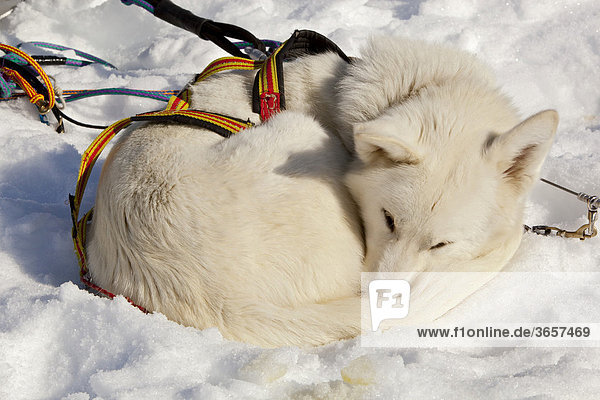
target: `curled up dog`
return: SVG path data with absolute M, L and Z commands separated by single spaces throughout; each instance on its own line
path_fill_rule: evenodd
M 127 131 L 113 148 L 104 165 L 97 192 L 95 212 L 87 244 L 90 274 L 95 282 L 177 322 L 199 328 L 217 326 L 225 337 L 265 346 L 317 345 L 357 335 L 360 331 L 360 272 L 365 271 L 409 271 L 413 273 L 411 304 L 420 320 L 435 320 L 486 282 L 420 282 L 420 271 L 500 271 L 521 243 L 523 205 L 551 146 L 559 118 L 555 111 L 544 111 L 521 121 L 507 97 L 500 92 L 490 71 L 470 54 L 444 47 L 397 38 L 370 40 L 360 58 L 349 64 L 333 54 L 307 56 L 285 65 L 286 99 L 287 109 L 264 123 L 225 140 L 201 129 L 177 125 L 150 125 Z M 254 72 L 234 72 L 217 75 L 193 88 L 192 107 L 259 122 L 250 105 Z M 443 299 L 430 294 L 444 292 Z

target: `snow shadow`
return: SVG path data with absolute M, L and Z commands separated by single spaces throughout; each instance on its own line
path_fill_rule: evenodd
M 51 151 L 38 151 L 23 162 L 17 162 L 0 171 L 0 249 L 10 255 L 24 272 L 39 282 L 57 286 L 67 281 L 79 282 L 79 267 L 74 253 L 71 232 L 72 225 L 68 200 L 68 194 L 73 193 L 81 157 L 78 151 L 68 144 L 64 144 Z M 101 167 L 99 162 L 90 179 L 88 192 L 83 207 L 91 206 Z
M 404 1 L 400 4 L 395 7 L 394 12 L 394 18 L 406 20 L 410 19 L 411 17 L 419 14 L 421 4 L 426 0 L 407 0 L 409 1 Z
M 371 0 L 366 4 L 377 8 L 387 9 L 391 9 L 393 13 L 393 18 L 403 20 L 408 20 L 412 17 L 419 14 L 421 4 L 426 0 L 412 0 L 402 1 L 378 0 Z

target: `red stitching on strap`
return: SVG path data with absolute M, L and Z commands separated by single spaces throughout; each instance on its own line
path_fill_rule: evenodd
M 265 121 L 271 117 L 275 114 L 280 111 L 280 93 L 273 93 L 265 92 L 260 95 L 261 101 L 261 110 L 260 115 L 262 121 Z

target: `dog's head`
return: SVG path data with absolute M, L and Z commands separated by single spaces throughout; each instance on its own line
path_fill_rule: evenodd
M 493 98 L 472 88 L 459 87 L 449 88 L 439 87 L 423 91 L 399 105 L 392 106 L 378 118 L 354 125 L 355 148 L 358 158 L 354 168 L 348 175 L 347 184 L 361 209 L 366 237 L 366 267 L 372 271 L 497 271 L 508 261 L 518 246 L 523 231 L 522 216 L 526 194 L 538 178 L 539 172 L 552 143 L 558 121 L 557 113 L 553 111 L 541 112 L 516 125 L 513 109 L 503 97 Z

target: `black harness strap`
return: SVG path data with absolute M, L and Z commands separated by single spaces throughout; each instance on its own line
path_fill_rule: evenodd
M 337 54 L 345 61 L 349 63 L 350 61 L 349 57 L 332 41 L 325 36 L 310 30 L 296 30 L 290 39 L 291 43 L 288 48 L 285 49 L 284 61 L 289 61 L 302 56 L 320 54 L 328 52 L 332 52 Z
M 229 137 L 243 129 L 250 127 L 253 125 L 250 121 L 246 121 L 236 118 L 215 113 L 211 113 L 194 110 L 192 111 L 176 111 L 172 113 L 166 113 L 163 115 L 160 113 L 140 114 L 130 117 L 130 121 L 147 121 L 157 123 L 161 123 L 193 125 L 209 130 L 225 138 Z

